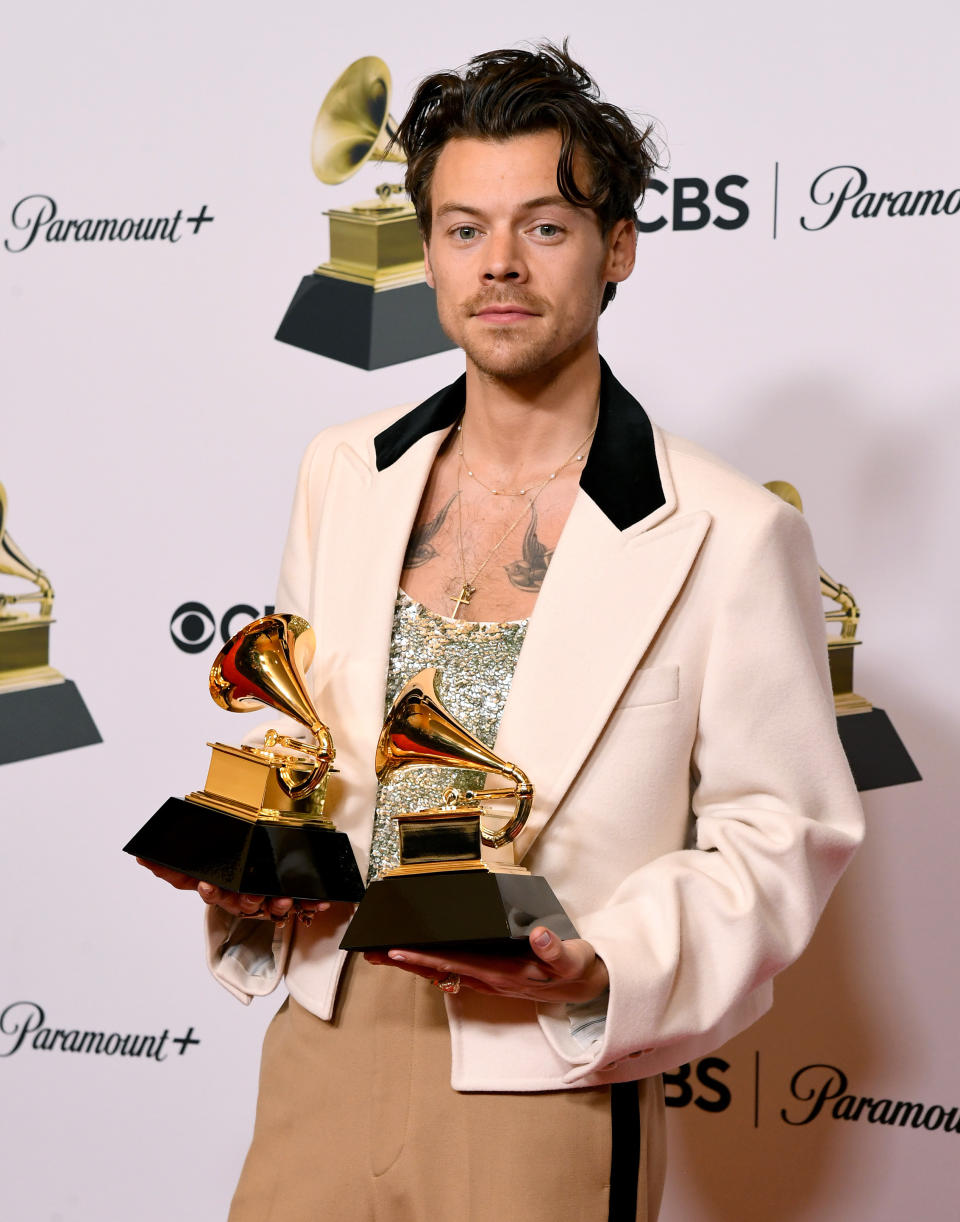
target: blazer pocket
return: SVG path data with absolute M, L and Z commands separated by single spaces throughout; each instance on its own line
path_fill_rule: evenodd
M 679 698 L 679 669 L 677 664 L 647 668 L 640 668 L 634 674 L 616 707 L 617 711 L 628 708 L 675 701 Z

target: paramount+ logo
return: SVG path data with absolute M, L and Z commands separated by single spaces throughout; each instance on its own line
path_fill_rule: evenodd
M 57 244 L 72 243 L 156 242 L 171 244 L 179 242 L 184 235 L 196 236 L 206 224 L 212 223 L 216 217 L 209 215 L 206 204 L 187 217 L 181 207 L 163 216 L 118 217 L 114 216 L 66 216 L 61 213 L 55 199 L 49 195 L 37 193 L 23 197 L 14 204 L 9 218 L 14 235 L 4 240 L 4 248 L 10 253 L 22 253 L 40 242 Z
M 36 1001 L 23 1000 L 10 1003 L 0 1011 L 0 1058 L 8 1058 L 25 1051 L 67 1053 L 82 1055 L 113 1057 L 159 1062 L 166 1061 L 170 1055 L 183 1055 L 201 1042 L 191 1025 L 182 1035 L 171 1036 L 169 1027 L 157 1032 L 127 1032 L 89 1029 L 67 1026 L 55 1026 L 48 1022 L 44 1008 Z
M 960 212 L 960 188 L 889 188 L 885 190 L 870 189 L 868 173 L 857 165 L 839 165 L 828 168 L 817 175 L 810 187 L 809 196 L 814 207 L 801 217 L 800 224 L 807 231 L 819 231 L 827 228 L 839 219 L 863 219 L 953 216 Z
M 792 1076 L 789 1093 L 796 1102 L 781 1110 L 780 1117 L 786 1124 L 799 1127 L 809 1125 L 822 1116 L 849 1122 L 858 1122 L 932 1132 L 960 1133 L 960 1106 L 947 1108 L 940 1104 L 863 1095 L 850 1091 L 848 1078 L 844 1070 L 832 1065 L 819 1063 L 804 1066 Z
M 234 604 L 218 617 L 207 605 L 199 601 L 188 601 L 179 605 L 172 614 L 169 626 L 170 636 L 175 646 L 184 653 L 198 654 L 208 649 L 218 637 L 220 643 L 225 643 L 245 624 L 264 615 L 272 614 L 276 607 L 268 604 L 261 610 L 250 604 Z

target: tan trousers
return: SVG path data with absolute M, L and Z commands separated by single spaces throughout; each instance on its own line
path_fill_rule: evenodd
M 661 1078 L 639 1082 L 640 1151 L 634 1148 L 627 1193 L 618 1169 L 611 1211 L 611 1088 L 539 1093 L 458 1093 L 451 1088 L 449 1034 L 440 992 L 423 979 L 390 967 L 375 967 L 352 955 L 334 1023 L 322 1022 L 290 998 L 281 1006 L 265 1037 L 254 1139 L 231 1207 L 230 1222 L 593 1222 L 656 1222 L 665 1166 L 663 1094 Z M 636 1210 L 632 1205 L 634 1173 L 637 1177 Z M 626 1086 L 628 1112 L 637 1113 Z

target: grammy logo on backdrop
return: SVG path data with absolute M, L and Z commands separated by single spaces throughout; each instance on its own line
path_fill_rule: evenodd
M 839 734 L 858 789 L 862 791 L 916 781 L 922 778 L 887 715 L 854 690 L 854 651 L 861 643 L 857 635 L 860 609 L 849 589 L 819 568 L 821 593 L 836 605 L 824 614 L 827 625 L 839 625 L 839 631 L 827 635 L 828 660 Z M 764 486 L 802 513 L 801 495 L 794 486 L 784 481 L 770 481 Z
M 454 348 L 438 323 L 433 292 L 425 282 L 421 239 L 412 202 L 400 197 L 400 184 L 382 183 L 377 189 L 377 198 L 330 211 L 330 259 L 302 280 L 275 336 L 278 340 L 363 369 L 374 369 Z M 391 77 L 385 61 L 370 55 L 354 62 L 341 74 L 325 98 L 315 121 L 311 152 L 314 174 L 324 183 L 335 186 L 347 180 L 368 161 L 403 162 L 402 156 L 390 147 L 396 124 L 389 112 Z
M 18 592 L 0 591 L 0 765 L 103 741 L 75 685 L 49 664 L 48 656 L 54 592 L 47 575 L 29 560 L 10 535 L 6 527 L 7 501 L 4 487 L 0 483 L 0 574 L 28 582 L 31 588 Z M 36 613 L 21 609 L 28 603 L 40 603 Z

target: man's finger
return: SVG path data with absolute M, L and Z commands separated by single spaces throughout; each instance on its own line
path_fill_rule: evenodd
M 136 861 L 159 878 L 178 889 L 193 890 L 197 888 L 197 880 L 191 876 L 147 860 L 137 857 Z
M 435 967 L 425 966 L 404 961 L 398 962 L 381 952 L 364 952 L 364 956 L 367 961 L 375 965 L 399 966 L 411 974 L 415 974 L 429 980 L 437 979 L 441 975 Z
M 589 965 L 588 958 L 583 952 L 587 945 L 579 940 L 563 940 L 545 927 L 537 927 L 530 933 L 530 947 L 552 976 L 563 978 L 581 976 Z
M 226 910 L 236 915 L 251 915 L 259 911 L 263 904 L 264 897 L 247 894 L 239 894 L 225 890 L 207 882 L 200 882 L 197 887 L 198 893 L 205 903 L 222 907 Z
M 249 915 L 260 912 L 263 909 L 265 896 L 260 895 L 242 894 L 239 897 L 238 904 L 242 913 Z

